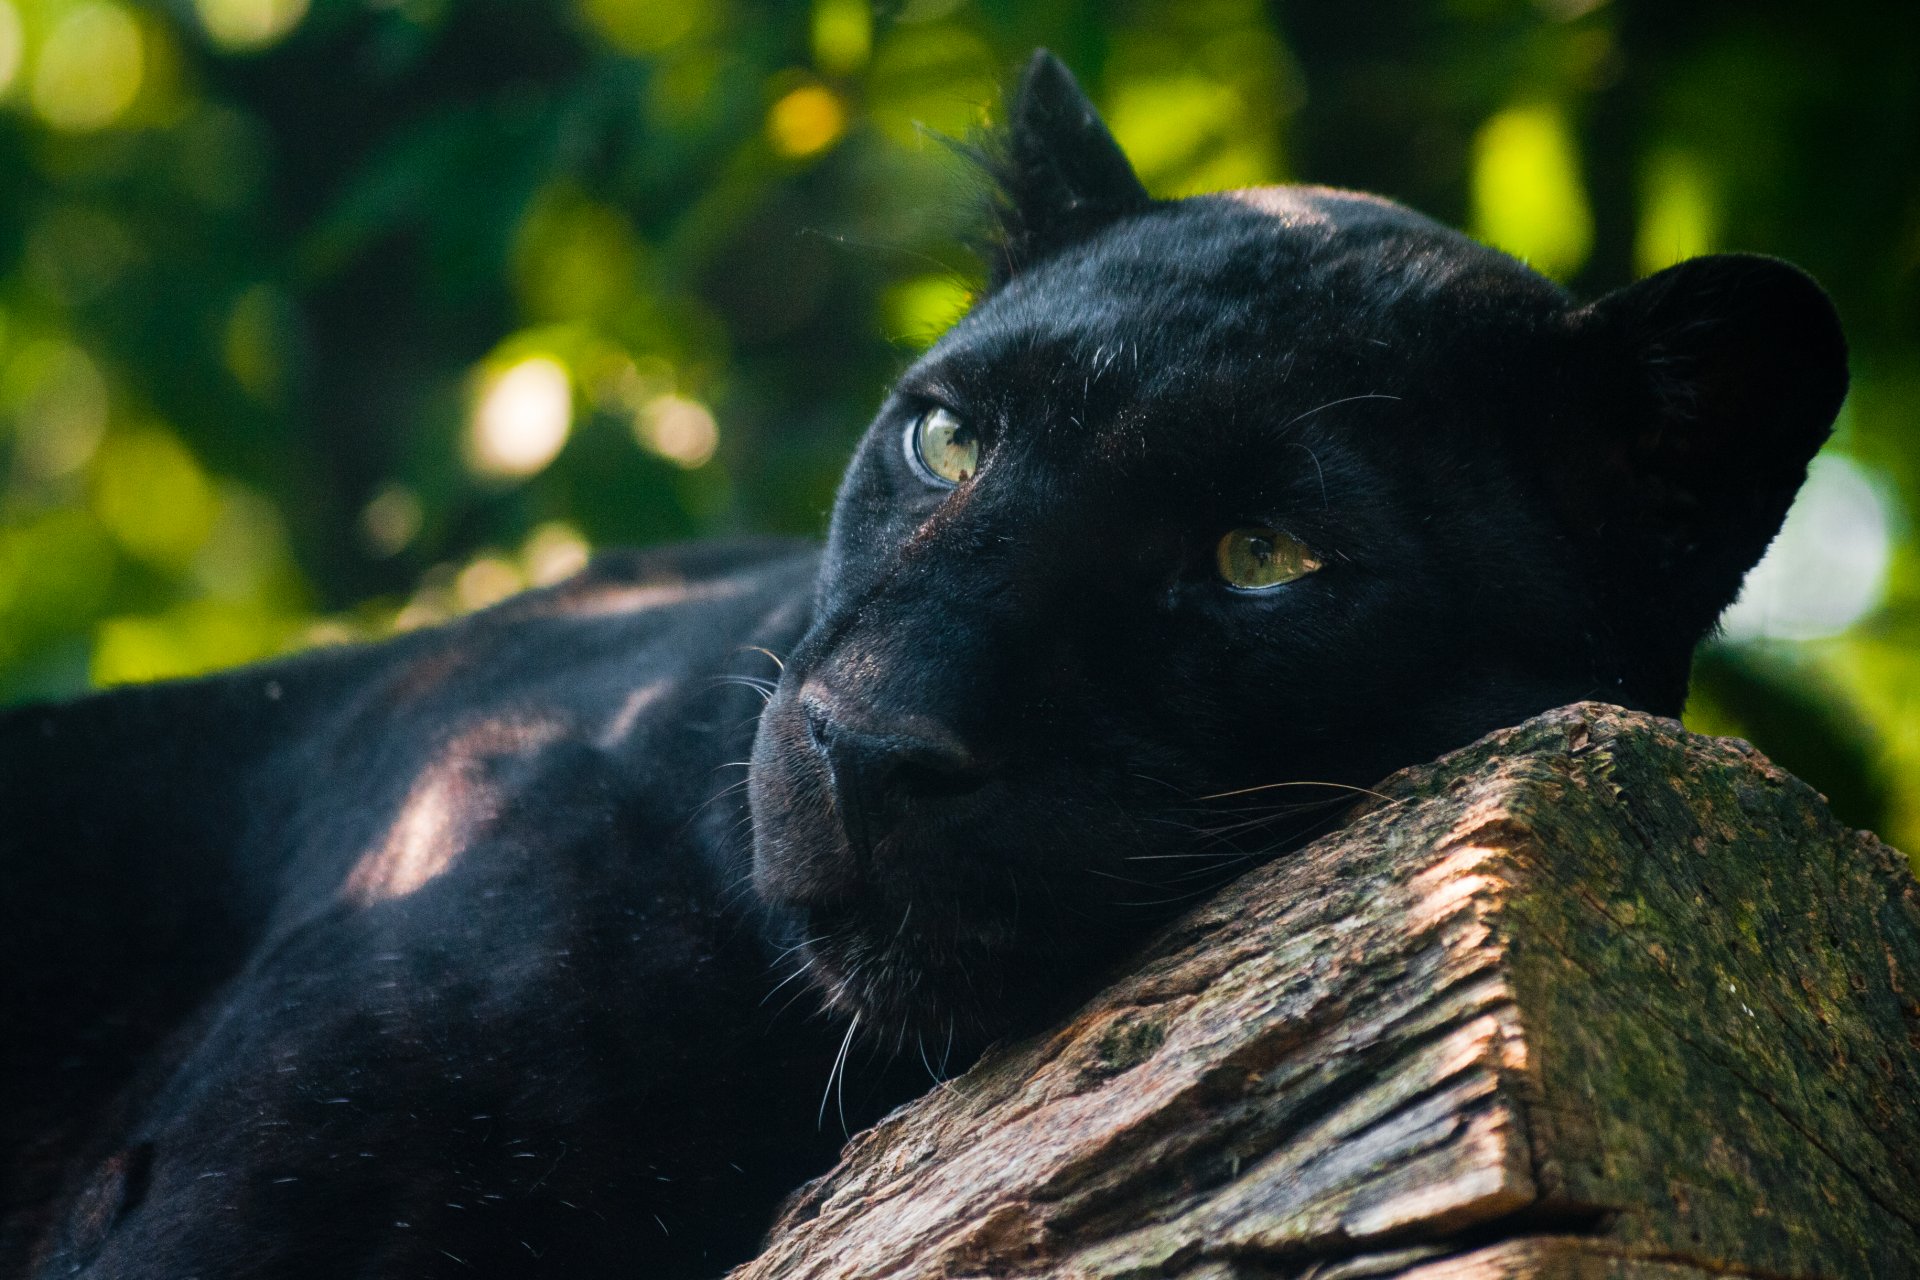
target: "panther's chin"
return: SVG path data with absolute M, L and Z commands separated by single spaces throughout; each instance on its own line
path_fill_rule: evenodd
M 944 935 L 914 929 L 910 912 L 886 928 L 854 911 L 815 911 L 807 912 L 808 941 L 796 953 L 827 1008 L 858 1020 L 868 1037 L 894 1050 L 939 1055 L 970 1054 L 991 1041 L 1033 1028 L 1058 1009 L 1064 985 L 1057 980 L 1065 957 L 1017 938 Z

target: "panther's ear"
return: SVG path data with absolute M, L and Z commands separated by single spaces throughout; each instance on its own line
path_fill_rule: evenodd
M 1007 129 L 995 167 L 1000 192 L 998 240 L 989 252 L 989 269 L 996 286 L 1030 264 L 1083 237 L 1114 218 L 1149 205 L 1151 199 L 1108 129 L 1067 68 L 1044 48 L 1033 54 L 1012 102 Z
M 1585 492 L 1591 531 L 1636 562 L 1623 568 L 1638 581 L 1639 596 L 1696 639 L 1711 627 L 1780 527 L 1811 459 L 1827 437 L 1848 385 L 1845 343 L 1835 309 L 1819 285 L 1798 269 L 1770 257 L 1732 254 L 1694 258 L 1604 297 L 1574 315 L 1582 346 L 1600 375 L 1602 415 L 1572 458 L 1589 472 L 1572 484 Z

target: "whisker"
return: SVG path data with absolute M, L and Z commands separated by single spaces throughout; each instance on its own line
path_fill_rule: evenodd
M 1321 781 L 1285 781 L 1238 789 L 1192 798 L 1196 801 L 1209 801 L 1283 788 L 1310 787 L 1330 788 L 1372 797 L 1385 801 L 1391 801 L 1392 797 L 1371 789 L 1342 783 Z
M 1370 393 L 1347 396 L 1324 403 L 1295 416 L 1282 425 L 1281 430 L 1305 419 L 1328 409 L 1352 402 L 1375 400 L 1399 401 L 1402 397 L 1395 395 L 1379 393 Z
M 785 669 L 785 663 L 779 656 L 763 646 L 748 645 L 743 647 L 738 651 L 747 652 L 756 652 L 765 656 L 771 660 L 782 673 Z
M 850 1047 L 861 1020 L 861 1014 L 854 1014 L 830 1072 L 817 1117 L 816 1128 L 823 1128 L 827 1101 L 829 1096 L 836 1096 L 838 1103 L 838 1112 L 843 1131 L 847 1130 L 844 1109 L 844 1068 Z M 841 1087 L 836 1091 L 836 1079 Z
M 810 959 L 769 990 L 759 1003 L 762 1008 L 775 995 L 789 984 L 811 971 L 815 961 Z

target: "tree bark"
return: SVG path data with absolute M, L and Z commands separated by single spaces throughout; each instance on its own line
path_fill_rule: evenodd
M 1689 736 L 1674 722 L 1584 703 L 1550 713 L 1393 779 L 1337 833 L 1242 879 L 1156 937 L 1125 975 L 1056 1030 L 998 1049 L 968 1072 L 853 1139 L 836 1169 L 791 1200 L 764 1253 L 734 1280 L 1009 1276 L 1477 1280 L 1535 1277 L 1920 1277 L 1920 892 L 1904 859 L 1872 836 L 1840 827 L 1816 794 L 1740 741 Z

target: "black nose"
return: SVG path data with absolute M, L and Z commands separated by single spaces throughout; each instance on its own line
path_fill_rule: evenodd
M 803 692 L 801 699 L 810 740 L 829 768 L 835 789 L 852 816 L 863 823 L 891 815 L 918 800 L 963 794 L 977 789 L 988 775 L 982 761 L 954 731 L 936 719 L 920 715 L 900 714 L 884 717 L 869 708 L 851 708 L 830 696 Z

